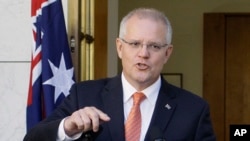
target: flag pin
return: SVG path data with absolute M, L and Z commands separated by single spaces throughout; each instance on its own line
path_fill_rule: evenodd
M 169 111 L 171 108 L 172 107 L 168 104 L 166 104 L 165 106 Z

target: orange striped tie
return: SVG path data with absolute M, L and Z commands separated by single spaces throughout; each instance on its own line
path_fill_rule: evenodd
M 133 106 L 130 112 L 126 122 L 125 125 L 125 135 L 126 141 L 139 141 L 141 130 L 141 117 L 140 106 L 141 100 L 142 102 L 145 98 L 145 96 L 144 94 L 140 92 L 135 92 L 137 93 L 133 94 Z

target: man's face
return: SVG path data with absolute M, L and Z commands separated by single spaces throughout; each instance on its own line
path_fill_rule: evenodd
M 158 21 L 154 21 L 150 19 L 140 19 L 136 17 L 133 17 L 127 21 L 126 28 L 126 32 L 123 38 L 118 38 L 116 42 L 118 55 L 122 61 L 123 71 L 124 75 L 129 82 L 135 87 L 139 89 L 144 89 L 156 81 L 158 78 L 164 65 L 167 61 L 171 54 L 172 50 L 172 45 L 166 45 L 167 41 L 166 40 L 166 28 L 163 23 Z

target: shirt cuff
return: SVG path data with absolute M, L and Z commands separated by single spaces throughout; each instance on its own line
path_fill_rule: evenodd
M 64 128 L 64 124 L 65 118 L 60 122 L 57 135 L 57 141 L 70 141 L 75 140 L 79 138 L 81 138 L 79 137 L 83 134 L 81 133 L 83 132 L 76 134 L 75 135 L 70 137 L 66 135 Z

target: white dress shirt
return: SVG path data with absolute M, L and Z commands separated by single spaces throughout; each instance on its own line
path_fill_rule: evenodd
M 161 80 L 160 77 L 159 77 L 156 82 L 142 91 L 145 95 L 146 97 L 146 99 L 141 102 L 140 107 L 141 111 L 142 123 L 140 138 L 140 141 L 144 141 L 145 137 L 146 134 L 152 117 L 156 102 L 159 92 L 161 84 Z M 133 104 L 133 100 L 132 96 L 137 90 L 130 84 L 128 82 L 125 78 L 123 74 L 122 75 L 122 81 L 123 91 L 124 113 L 125 118 L 124 125 L 126 121 L 128 117 L 128 116 Z
M 140 107 L 141 111 L 142 123 L 140 138 L 140 141 L 144 141 L 145 137 L 147 131 L 152 117 L 156 102 L 159 92 L 161 84 L 161 82 L 160 75 L 159 77 L 155 83 L 154 83 L 150 86 L 142 91 L 140 92 L 143 92 L 145 94 L 146 98 L 145 100 L 141 102 Z M 133 104 L 133 100 L 132 96 L 137 90 L 130 84 L 129 83 L 124 76 L 123 72 L 122 75 L 122 80 L 123 94 L 124 110 L 124 114 L 125 118 L 124 125 L 126 121 Z M 57 141 L 69 141 L 77 139 L 81 136 L 82 132 L 77 134 L 73 137 L 69 137 L 66 135 L 63 127 L 65 118 L 63 119 L 60 124 L 59 126 L 57 138 Z

